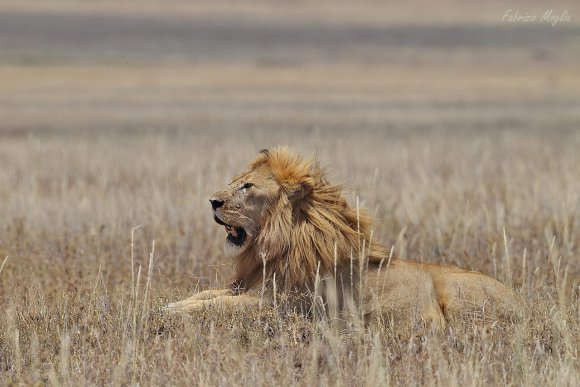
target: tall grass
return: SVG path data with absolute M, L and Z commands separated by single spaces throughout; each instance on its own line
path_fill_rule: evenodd
M 329 137 L 329 132 L 319 131 L 302 138 L 279 133 L 267 134 L 258 141 L 256 132 L 249 132 L 235 139 L 226 136 L 213 144 L 208 135 L 118 135 L 103 137 L 5 137 L 0 144 L 0 154 L 8 167 L 0 169 L 0 257 L 5 257 L 0 268 L 1 323 L 0 342 L 0 383 L 76 385 L 80 384 L 149 385 L 183 384 L 330 385 L 473 385 L 496 384 L 531 385 L 580 385 L 579 335 L 580 231 L 580 154 L 580 136 L 565 131 L 557 138 L 515 131 L 481 133 L 452 131 L 431 135 L 427 133 L 393 134 L 389 137 L 373 131 Z M 525 322 L 513 326 L 484 328 L 466 324 L 452 327 L 443 333 L 416 332 L 403 340 L 385 323 L 385 327 L 334 326 L 331 320 L 308 320 L 299 315 L 284 315 L 264 308 L 260 314 L 239 310 L 207 310 L 194 316 L 162 314 L 160 307 L 194 292 L 223 284 L 231 269 L 221 253 L 222 231 L 212 221 L 206 199 L 262 147 L 284 141 L 308 154 L 316 150 L 322 162 L 331 165 L 331 180 L 348 182 L 347 196 L 352 205 L 367 208 L 378 219 L 371 243 L 380 240 L 396 254 L 423 261 L 452 264 L 485 272 L 514 287 L 531 306 Z

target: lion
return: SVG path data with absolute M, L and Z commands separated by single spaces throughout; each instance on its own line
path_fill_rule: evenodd
M 167 310 L 188 312 L 215 307 L 289 306 L 307 315 L 320 312 L 340 318 L 350 314 L 361 316 L 364 321 L 388 318 L 400 325 L 421 322 L 437 329 L 443 329 L 456 318 L 473 318 L 489 322 L 520 319 L 524 310 L 523 300 L 507 286 L 484 274 L 455 267 L 416 262 L 395 257 L 381 244 L 372 238 L 372 220 L 363 210 L 351 208 L 344 197 L 342 187 L 328 182 L 325 169 L 314 159 L 304 159 L 284 146 L 261 151 L 245 172 L 235 177 L 227 187 L 215 193 L 210 200 L 215 222 L 224 227 L 226 232 L 224 251 L 234 262 L 233 278 L 224 289 L 203 291 L 184 300 L 167 305 Z

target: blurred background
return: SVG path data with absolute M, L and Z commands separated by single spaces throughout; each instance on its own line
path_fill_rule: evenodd
M 219 131 L 219 137 L 250 135 L 263 131 L 286 131 L 271 140 L 289 142 L 318 130 L 356 132 L 370 130 L 401 132 L 429 130 L 576 129 L 579 121 L 580 51 L 580 4 L 576 1 L 496 1 L 474 2 L 443 0 L 434 7 L 420 2 L 348 1 L 122 1 L 0 1 L 0 136 L 46 135 L 97 136 L 152 132 L 170 134 Z M 570 18 L 553 25 L 539 20 L 549 9 L 554 17 L 566 11 Z M 509 22 L 508 15 L 536 15 L 536 22 Z

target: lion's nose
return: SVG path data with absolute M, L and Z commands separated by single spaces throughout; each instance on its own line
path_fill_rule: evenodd
M 214 210 L 218 208 L 223 206 L 224 205 L 224 201 L 222 200 L 212 199 L 208 200 L 210 201 L 211 205 Z

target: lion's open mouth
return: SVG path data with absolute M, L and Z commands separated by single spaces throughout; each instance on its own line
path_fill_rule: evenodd
M 227 240 L 231 243 L 237 246 L 241 246 L 243 245 L 247 235 L 244 229 L 242 228 L 232 226 L 225 223 L 220 219 L 214 215 L 214 220 L 219 224 L 224 226 L 227 233 Z

